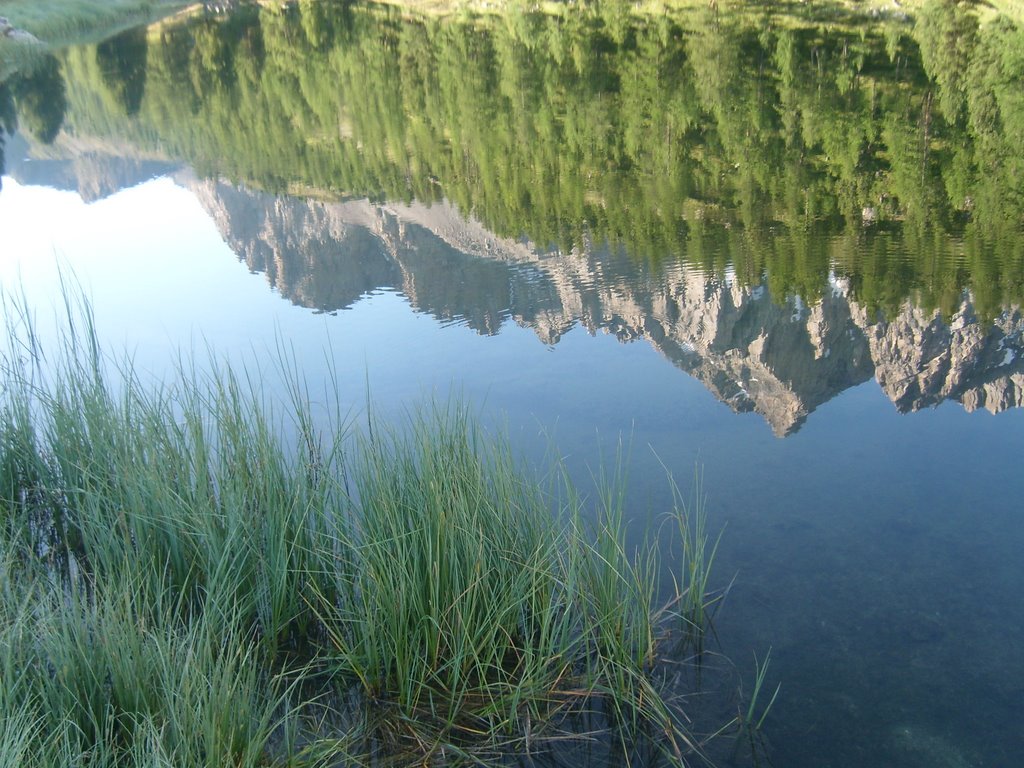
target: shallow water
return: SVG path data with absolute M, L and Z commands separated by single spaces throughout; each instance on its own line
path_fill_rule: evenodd
M 656 525 L 671 502 L 665 468 L 688 490 L 695 466 L 701 467 L 714 525 L 726 527 L 716 567 L 719 584 L 733 582 L 715 624 L 722 652 L 748 689 L 755 661 L 771 649 L 770 684 L 783 686 L 765 726 L 768 756 L 776 766 L 1007 766 L 1024 750 L 1019 722 L 1024 714 L 1022 456 L 1024 445 L 1024 239 L 1022 235 L 1023 33 L 1007 20 L 978 25 L 960 9 L 939 5 L 917 19 L 888 17 L 870 24 L 835 10 L 822 19 L 755 10 L 739 14 L 508 16 L 485 20 L 426 21 L 381 8 L 323 3 L 282 12 L 245 7 L 233 15 L 186 16 L 94 46 L 66 50 L 2 86 L 0 112 L 15 112 L 21 132 L 7 138 L 0 204 L 0 279 L 7 290 L 20 285 L 46 325 L 62 279 L 72 274 L 92 297 L 102 338 L 131 350 L 138 368 L 161 375 L 181 349 L 213 350 L 258 365 L 286 346 L 320 398 L 332 377 L 354 412 L 365 407 L 367 385 L 384 413 L 453 392 L 472 401 L 487 421 L 506 424 L 521 452 L 537 460 L 554 446 L 582 479 L 625 438 L 630 447 L 630 507 L 639 526 Z M 720 689 L 708 717 L 728 717 L 737 703 Z

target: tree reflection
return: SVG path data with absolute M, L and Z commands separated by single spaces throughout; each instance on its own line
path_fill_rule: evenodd
M 16 103 L 19 126 L 34 138 L 44 144 L 52 144 L 63 125 L 68 104 L 65 81 L 61 69 L 61 63 L 51 54 L 42 57 L 33 67 L 26 72 L 16 74 L 10 79 L 9 84 Z
M 937 0 L 912 24 L 894 18 L 875 24 L 834 14 L 824 21 L 783 11 L 632 14 L 603 5 L 560 14 L 507 13 L 498 17 L 435 20 L 388 8 L 320 0 L 281 7 L 249 6 L 227 17 L 202 15 L 161 25 L 148 47 L 141 33 L 125 34 L 97 48 L 101 85 L 80 55 L 65 59 L 77 92 L 75 122 L 80 131 L 124 135 L 141 147 L 171 151 L 206 176 L 223 176 L 272 193 L 301 189 L 320 199 L 365 196 L 375 200 L 449 200 L 499 235 L 528 238 L 540 247 L 567 250 L 605 241 L 653 264 L 679 261 L 756 285 L 768 273 L 774 295 L 821 296 L 831 271 L 839 270 L 873 311 L 895 311 L 907 298 L 950 313 L 965 290 L 976 290 L 984 314 L 1021 299 L 1024 147 L 1024 32 L 1004 17 L 982 26 L 966 4 Z M 98 87 L 115 94 L 114 106 L 138 120 L 113 130 L 109 101 L 84 96 Z M 825 238 L 837 244 L 829 253 L 814 253 L 807 243 Z
M 7 135 L 12 134 L 16 128 L 17 124 L 16 109 L 12 92 L 7 83 L 0 83 L 0 178 L 3 174 L 5 169 L 5 155 L 4 151 Z
M 148 47 L 145 27 L 121 33 L 99 44 L 96 48 L 96 58 L 101 77 L 115 104 L 127 117 L 137 114 L 141 106 L 146 80 Z

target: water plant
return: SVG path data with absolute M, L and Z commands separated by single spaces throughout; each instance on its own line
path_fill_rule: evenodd
M 685 640 L 700 654 L 705 636 L 712 627 L 714 612 L 728 591 L 713 591 L 710 576 L 721 538 L 722 531 L 712 540 L 708 530 L 707 501 L 701 470 L 695 467 L 691 502 L 686 502 L 671 472 L 666 472 L 673 496 L 673 511 L 671 517 L 676 526 L 681 548 L 679 567 L 672 575 L 675 591 L 674 610 L 681 623 Z
M 6 304 L 7 344 L 0 365 L 0 704 L 9 715 L 0 733 L 0 753 L 20 765 L 233 765 L 497 761 L 515 751 L 536 754 L 587 725 L 627 758 L 644 742 L 671 764 L 702 756 L 701 742 L 686 730 L 686 713 L 660 689 L 656 669 L 672 631 L 652 605 L 660 592 L 658 547 L 628 545 L 622 477 L 599 477 L 590 500 L 557 468 L 541 481 L 517 461 L 504 437 L 484 431 L 467 407 L 455 401 L 414 410 L 398 423 L 382 424 L 370 414 L 366 429 L 335 428 L 343 417 L 319 425 L 295 368 L 282 364 L 284 399 L 263 391 L 264 371 L 184 361 L 168 381 L 144 381 L 127 360 L 102 353 L 88 304 L 69 298 L 55 348 L 43 344 L 30 312 L 19 303 Z M 706 532 L 699 523 L 682 594 L 707 594 Z M 688 616 L 690 631 L 704 626 L 700 616 Z
M 738 754 L 742 744 L 748 748 L 755 765 L 759 765 L 761 756 L 765 749 L 762 727 L 776 700 L 781 689 L 781 683 L 777 684 L 768 702 L 764 704 L 761 698 L 771 658 L 770 647 L 761 661 L 754 653 L 754 676 L 751 693 L 746 699 L 745 706 L 741 704 L 733 721 L 736 727 L 736 739 L 733 752 L 734 756 Z

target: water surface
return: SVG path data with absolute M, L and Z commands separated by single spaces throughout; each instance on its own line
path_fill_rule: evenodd
M 44 58 L 0 85 L 0 115 L 8 126 L 0 206 L 0 278 L 42 308 L 55 301 L 64 269 L 91 292 L 102 337 L 131 350 L 139 367 L 160 374 L 184 346 L 264 361 L 284 342 L 319 396 L 333 378 L 354 410 L 371 397 L 386 412 L 451 391 L 473 400 L 486 420 L 506 423 L 523 455 L 537 459 L 554 444 L 582 479 L 624 436 L 631 444 L 630 507 L 637 522 L 656 525 L 670 502 L 665 467 L 685 485 L 700 464 L 715 524 L 727 525 L 717 565 L 720 584 L 736 577 L 716 624 L 721 648 L 749 684 L 755 657 L 773 649 L 769 678 L 784 687 L 766 725 L 769 757 L 776 766 L 1006 766 L 1021 753 L 1024 698 L 1022 522 L 1024 403 L 1024 197 L 1024 36 L 1017 24 L 937 2 L 916 18 L 754 8 L 671 14 L 600 11 L 437 20 L 375 6 L 322 2 L 279 10 L 244 6 L 230 14 L 194 13 Z M 709 706 L 725 719 L 739 703 L 723 686 Z

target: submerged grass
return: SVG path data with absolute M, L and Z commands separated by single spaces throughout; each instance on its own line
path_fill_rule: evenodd
M 494 762 L 580 734 L 574 723 L 597 724 L 627 758 L 644 741 L 673 764 L 702 756 L 699 742 L 685 729 L 686 713 L 662 694 L 654 674 L 669 627 L 651 607 L 658 593 L 659 554 L 653 545 L 631 552 L 626 542 L 621 477 L 599 482 L 594 510 L 557 468 L 545 482 L 523 471 L 500 436 L 486 434 L 460 404 L 434 405 L 391 427 L 371 421 L 367 431 L 318 430 L 300 379 L 291 376 L 287 405 L 272 405 L 252 378 L 225 366 L 182 366 L 172 382 L 143 383 L 127 361 L 115 362 L 100 352 L 88 306 L 68 302 L 65 329 L 52 350 L 44 350 L 25 307 L 7 305 L 7 351 L 0 361 L 0 609 L 0 763 L 29 766 L 231 766 Z M 703 626 L 696 595 L 706 595 L 711 557 L 691 555 L 680 603 L 691 630 Z M 708 539 L 700 522 L 693 539 L 703 549 Z

